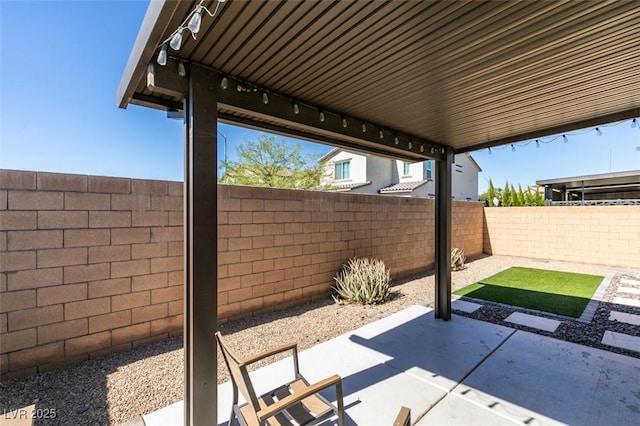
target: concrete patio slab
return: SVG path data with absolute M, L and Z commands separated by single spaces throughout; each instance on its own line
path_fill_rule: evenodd
M 415 306 L 349 333 L 339 336 L 336 341 L 355 343 L 362 351 L 392 367 L 448 391 L 452 388 L 512 333 L 513 329 L 460 316 L 453 315 L 451 321 L 436 321 L 432 310 L 419 306 Z M 394 322 L 396 327 L 390 327 Z
M 610 312 L 609 320 L 622 322 L 634 325 L 640 325 L 640 315 L 631 314 L 622 312 L 614 311 Z
M 476 303 L 466 301 L 462 300 L 454 300 L 456 301 L 452 301 L 452 309 L 457 310 L 468 313 L 472 313 L 481 308 L 483 305 Z
M 515 411 L 512 417 L 510 413 L 515 406 L 532 414 L 532 420 L 526 424 L 552 424 L 556 422 L 577 425 L 627 425 L 640 423 L 640 399 L 638 393 L 640 386 L 640 360 L 638 359 L 522 331 L 518 331 L 484 362 L 456 389 L 455 394 L 464 397 L 471 404 L 482 405 L 489 411 L 494 403 L 505 407 L 504 414 L 521 423 L 521 411 Z
M 554 332 L 560 324 L 560 321 L 537 316 L 518 312 L 514 312 L 503 321 L 513 323 L 529 327 L 547 331 Z
M 603 344 L 616 347 L 633 351 L 640 352 L 640 337 L 630 335 L 626 334 L 609 331 L 605 331 L 602 341 Z
M 531 426 L 542 425 L 559 425 L 563 424 L 513 404 L 501 403 L 496 402 L 491 396 L 475 391 L 473 398 L 455 393 L 450 394 L 415 424 L 419 426 L 442 425 L 477 426 L 500 426 L 527 425 Z
M 640 424 L 640 395 L 640 360 L 551 338 L 454 315 L 448 322 L 434 320 L 432 310 L 419 306 L 415 306 L 301 352 L 300 357 L 300 370 L 312 383 L 335 373 L 342 376 L 348 425 L 383 426 L 391 424 L 401 406 L 409 407 L 416 424 L 504 425 L 519 424 L 537 425 L 572 424 Z M 259 392 L 269 390 L 292 375 L 291 359 L 284 359 L 250 373 Z M 182 403 L 178 403 L 143 417 L 146 426 L 160 426 L 182 424 Z M 218 387 L 218 425 L 226 425 L 231 407 L 231 386 L 228 382 Z M 335 401 L 334 392 L 326 392 L 325 397 Z

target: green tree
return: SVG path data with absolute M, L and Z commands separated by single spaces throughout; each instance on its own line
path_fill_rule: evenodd
M 502 205 L 506 207 L 508 207 L 512 206 L 512 198 L 508 180 L 507 180 L 505 184 L 504 189 L 502 193 Z
M 491 179 L 489 179 L 489 184 L 487 192 L 487 197 L 488 205 L 491 207 L 495 206 L 494 205 L 493 200 L 497 197 L 497 193 L 493 183 Z
M 238 161 L 223 161 L 224 172 L 220 179 L 221 183 L 269 187 L 300 189 L 309 189 L 318 188 L 323 171 L 322 166 L 317 163 L 317 157 L 302 155 L 300 144 L 288 145 L 284 139 L 276 140 L 274 136 L 268 136 L 260 134 L 257 141 L 245 141 L 237 147 Z
M 517 206 L 524 206 L 524 194 L 522 188 L 520 184 L 518 184 L 518 191 L 515 191 L 515 190 L 512 185 L 512 189 L 514 196 L 514 205 Z

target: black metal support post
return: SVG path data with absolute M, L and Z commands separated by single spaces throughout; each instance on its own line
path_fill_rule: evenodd
M 185 425 L 217 424 L 217 355 L 214 334 L 217 329 L 217 102 L 216 91 L 219 86 L 217 74 L 194 64 L 190 69 L 188 98 L 185 102 L 185 146 L 184 223 L 185 287 L 184 300 L 185 398 Z
M 436 163 L 435 232 L 435 317 L 444 320 L 450 320 L 451 316 L 451 260 L 450 256 L 451 250 L 452 182 L 452 168 L 454 156 L 452 149 L 447 149 L 444 159 Z

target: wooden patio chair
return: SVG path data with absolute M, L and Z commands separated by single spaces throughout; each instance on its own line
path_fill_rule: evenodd
M 229 425 L 233 425 L 236 418 L 242 426 L 255 426 L 314 425 L 337 415 L 339 426 L 344 426 L 344 408 L 341 376 L 334 375 L 319 382 L 311 384 L 300 374 L 299 369 L 297 344 L 284 345 L 247 358 L 241 359 L 234 354 L 226 343 L 220 332 L 216 332 L 216 337 L 232 379 L 233 395 L 233 402 Z M 290 350 L 292 351 L 294 374 L 294 380 L 287 383 L 260 396 L 257 397 L 246 366 L 270 356 Z M 337 407 L 321 396 L 319 391 L 335 386 L 337 398 Z M 248 403 L 238 405 L 238 389 L 242 394 Z
M 402 406 L 393 424 L 393 426 L 410 426 L 411 424 L 411 412 L 409 408 Z

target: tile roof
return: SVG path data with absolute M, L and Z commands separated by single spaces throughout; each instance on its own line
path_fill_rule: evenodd
M 358 188 L 369 185 L 371 184 L 371 180 L 366 182 L 349 183 L 339 184 L 332 184 L 330 188 L 330 190 L 335 191 L 349 191 L 353 189 Z
M 406 192 L 410 192 L 428 182 L 428 180 L 422 180 L 420 181 L 406 182 L 402 182 L 388 186 L 379 190 L 380 193 Z

